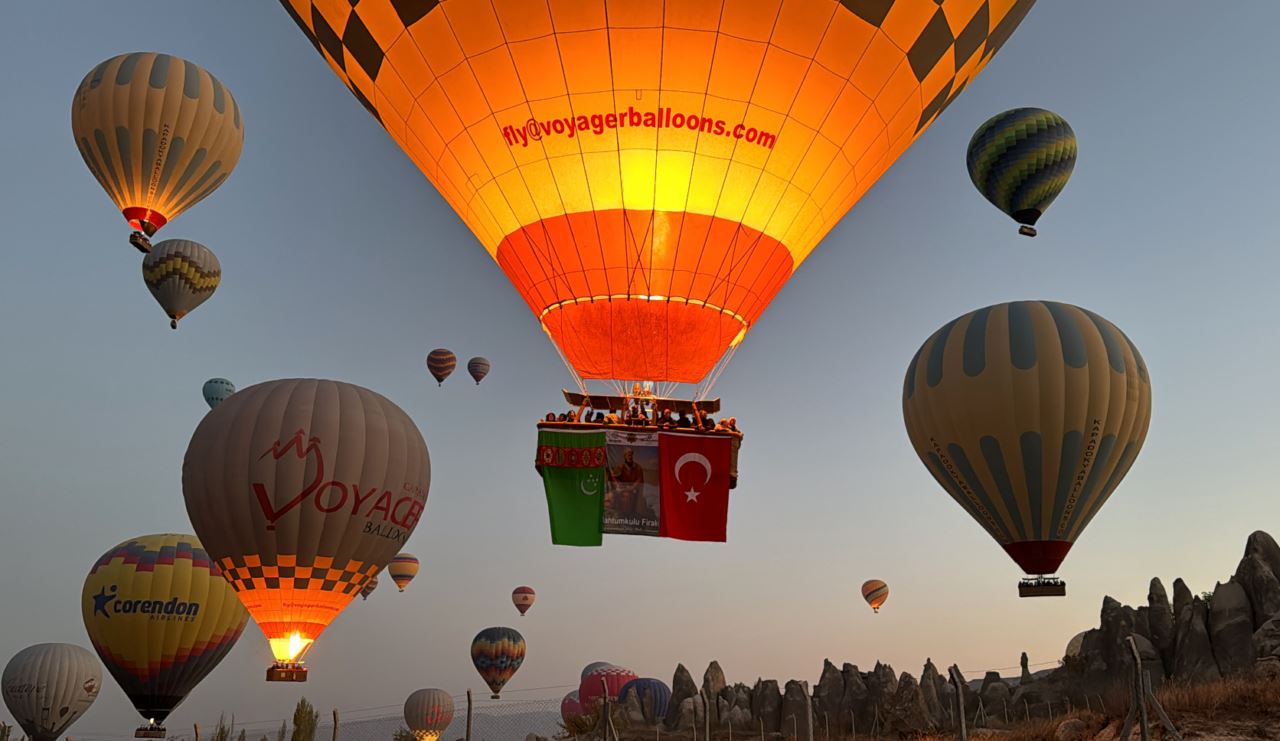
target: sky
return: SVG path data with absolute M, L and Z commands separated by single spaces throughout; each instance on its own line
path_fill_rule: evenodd
M 222 375 L 240 386 L 297 375 L 352 381 L 381 392 L 407 410 L 427 437 L 433 464 L 430 501 L 408 548 L 422 559 L 422 572 L 403 595 L 386 586 L 340 615 L 308 656 L 312 676 L 305 685 L 262 683 L 268 646 L 254 627 L 170 720 L 170 729 L 211 722 L 223 711 L 243 719 L 284 718 L 302 694 L 322 709 L 396 708 L 413 688 L 482 689 L 467 652 L 472 636 L 487 625 L 518 626 L 529 642 L 528 658 L 508 688 L 514 698 L 562 696 L 588 661 L 607 660 L 668 681 L 678 661 L 698 675 L 715 658 L 732 681 L 818 677 L 823 658 L 918 673 L 926 657 L 968 672 L 1056 660 L 1073 634 L 1095 625 L 1103 595 L 1142 603 L 1152 575 L 1206 592 L 1233 573 L 1250 531 L 1280 528 L 1274 479 L 1277 336 L 1276 166 L 1273 28 L 1280 24 L 1280 4 L 1255 0 L 1224 14 L 1212 3 L 1041 1 L 986 70 L 828 235 L 758 322 L 715 390 L 746 432 L 725 545 L 607 535 L 603 549 L 552 547 L 541 484 L 532 468 L 537 420 L 572 382 L 533 315 L 459 218 L 325 65 L 277 2 L 85 1 L 12 3 L 0 28 L 0 215 L 7 237 L 0 264 L 0 662 L 34 642 L 88 643 L 78 607 L 84 575 L 101 552 L 134 535 L 191 530 L 181 495 L 180 468 L 190 434 L 205 412 L 201 382 Z M 933 481 L 909 445 L 901 417 L 902 376 L 915 350 L 940 325 L 974 308 L 1019 298 L 1067 301 L 1101 313 L 1130 335 L 1151 368 L 1154 410 L 1149 436 L 1134 468 L 1062 566 L 1067 599 L 1018 600 L 1018 569 Z M 243 157 L 226 185 L 163 231 L 210 245 L 224 266 L 218 293 L 173 332 L 144 286 L 121 219 L 82 163 L 68 131 L 71 95 L 83 75 L 105 57 L 132 50 L 170 51 L 207 67 L 234 92 L 247 121 Z M 1072 123 L 1081 151 L 1072 180 L 1029 240 L 972 188 L 963 161 L 969 135 L 994 112 L 1026 104 L 1053 109 Z M 128 735 L 137 717 L 110 678 L 96 704 L 71 732 L 77 737 Z M 423 368 L 426 351 L 439 346 L 492 359 L 493 372 L 479 388 L 460 373 L 438 389 Z M 887 607 L 873 616 L 857 591 L 872 576 L 892 585 Z M 520 583 L 538 589 L 537 607 L 520 619 L 508 599 Z

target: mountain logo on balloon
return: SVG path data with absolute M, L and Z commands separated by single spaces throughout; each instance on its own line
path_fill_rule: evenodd
M 398 499 L 388 488 L 378 492 L 379 487 L 374 486 L 364 490 L 360 483 L 325 479 L 325 466 L 321 440 L 299 429 L 286 441 L 276 441 L 258 457 L 259 462 L 270 457 L 278 463 L 291 453 L 304 464 L 313 458 L 315 471 L 309 482 L 291 499 L 285 502 L 277 509 L 275 500 L 265 483 L 255 482 L 252 487 L 263 514 L 267 521 L 266 530 L 273 531 L 281 518 L 310 499 L 316 510 L 325 515 L 345 512 L 351 517 L 361 517 L 373 521 L 380 518 L 383 523 L 389 522 L 407 531 L 415 526 L 423 511 L 426 495 L 421 487 L 406 483 Z M 366 523 L 365 533 L 386 536 L 388 528 Z M 267 481 L 276 480 L 276 466 L 261 471 Z M 400 539 L 407 539 L 406 531 Z
M 137 614 L 146 615 L 152 620 L 191 622 L 200 613 L 201 605 L 197 602 L 180 601 L 177 597 L 171 597 L 168 601 L 156 599 L 119 599 L 117 585 L 111 585 L 109 589 L 105 587 L 96 595 L 90 596 L 94 603 L 93 613 L 95 617 L 100 614 L 106 619 L 111 619 L 112 615 L 130 615 Z
M 83 689 L 86 694 L 95 697 L 98 693 L 98 683 L 96 679 L 91 677 L 83 682 Z

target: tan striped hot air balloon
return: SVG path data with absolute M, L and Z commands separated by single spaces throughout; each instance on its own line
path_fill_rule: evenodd
M 204 546 L 268 640 L 277 664 L 268 673 L 268 680 L 302 681 L 306 677 L 299 663 L 318 636 L 376 574 L 380 573 L 415 529 L 423 513 L 431 478 L 428 449 L 416 425 L 403 410 L 381 395 L 353 384 L 315 379 L 288 379 L 265 382 L 238 391 L 203 417 L 189 444 L 183 464 L 183 493 L 190 520 Z
M 180 320 L 211 297 L 220 283 L 221 267 L 216 255 L 206 247 L 194 241 L 178 239 L 161 241 L 143 258 L 142 269 L 144 281 L 155 299 L 170 318 L 170 327 L 175 330 Z
M 442 386 L 444 380 L 451 375 L 455 368 L 457 363 L 456 355 L 450 350 L 443 348 L 436 348 L 429 352 L 426 360 L 426 364 L 430 374 L 437 380 L 438 386 Z
M 1034 0 L 614 0 L 527 2 L 522 0 L 280 0 L 335 74 L 435 186 L 505 273 L 572 369 L 580 378 L 698 383 L 732 354 L 787 280 L 841 218 L 982 71 L 1031 9 Z M 904 214 L 929 207 L 905 194 L 898 206 Z M 447 252 L 424 236 L 419 241 L 446 259 Z
M 1027 575 L 1051 575 L 1130 469 L 1145 441 L 1151 414 L 1151 387 L 1146 364 L 1129 338 L 1104 317 L 1073 305 L 1044 301 L 1016 301 L 975 310 L 948 323 L 930 337 L 911 360 L 904 384 L 903 409 L 908 435 L 919 457 L 944 490 L 1003 547 Z M 1044 579 L 1022 585 L 1023 596 L 1066 593 L 1061 581 Z
M 390 562 L 387 567 L 387 573 L 391 576 L 399 591 L 404 592 L 409 583 L 415 578 L 420 568 L 420 560 L 411 553 L 398 553 Z
M 238 105 L 228 89 L 216 77 L 189 61 L 168 54 L 137 52 L 108 58 L 88 73 L 77 88 L 72 104 L 72 133 L 84 162 L 133 229 L 139 230 L 131 240 L 143 253 L 151 250 L 147 237 L 218 188 L 237 165 L 243 142 L 243 123 Z
M 864 599 L 877 614 L 879 609 L 885 602 L 889 594 L 889 590 L 887 585 L 884 581 L 877 579 L 865 581 L 861 588 L 861 593 Z

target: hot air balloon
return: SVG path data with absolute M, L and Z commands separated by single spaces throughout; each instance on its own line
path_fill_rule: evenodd
M 578 690 L 573 690 L 564 696 L 562 700 L 560 709 L 562 718 L 565 723 L 570 723 L 575 719 L 582 716 L 583 712 L 580 704 L 578 700 Z
M 490 370 L 491 366 L 489 359 L 481 357 L 473 357 L 468 361 L 467 366 L 468 372 L 475 381 L 477 386 L 486 377 Z
M 268 681 L 306 681 L 302 658 L 323 630 L 388 563 L 417 526 L 427 499 L 430 477 L 430 457 L 421 433 L 404 411 L 377 393 L 355 385 L 327 380 L 289 379 L 261 383 L 238 391 L 201 420 L 188 446 L 183 466 L 183 494 L 190 519 L 202 543 L 268 640 L 277 663 L 268 672 Z
M 31 741 L 56 741 L 88 710 L 98 695 L 102 683 L 100 665 L 90 652 L 78 646 L 61 643 L 49 643 L 30 646 L 16 654 L 7 664 L 0 679 L 0 689 L 9 712 Z
M 1085 637 L 1088 631 L 1082 631 L 1071 638 L 1067 645 L 1066 644 L 1063 659 L 1076 659 L 1082 654 Z
M 1068 123 L 1055 113 L 1040 108 L 1015 108 L 987 120 L 974 134 L 967 150 L 967 166 L 972 181 L 986 199 L 1020 224 L 1019 233 L 1032 238 L 1037 234 L 1034 226 L 1043 213 L 1066 186 L 1075 164 L 1077 153 L 1076 137 Z
M 365 584 L 360 593 L 362 601 L 366 600 L 377 588 L 379 581 L 376 575 L 370 578 Z
M 457 360 L 455 354 L 445 348 L 438 348 L 431 351 L 428 355 L 426 362 L 429 373 L 438 381 L 438 386 L 442 386 L 443 382 L 455 369 Z
M 889 594 L 887 584 L 883 581 L 876 579 L 865 581 L 861 588 L 861 592 L 864 599 L 872 608 L 874 612 L 878 613 L 879 608 L 885 603 Z
M 220 282 L 221 272 L 219 261 L 212 251 L 200 244 L 189 240 L 172 239 L 159 242 L 144 258 L 142 266 L 144 280 L 151 293 L 171 320 L 170 327 L 175 330 L 179 321 L 213 295 Z
M 1003 547 L 1028 576 L 1053 574 L 1075 542 L 1132 466 L 1146 437 L 1151 414 L 1151 388 L 1146 364 L 1129 338 L 1108 320 L 1077 306 L 1044 301 L 1021 301 L 985 307 L 949 322 L 926 341 L 909 364 L 904 385 L 903 410 L 908 434 L 919 457 L 944 490 Z M 1065 585 L 1057 579 L 1040 579 L 1020 584 L 1021 596 L 1065 595 Z
M 93 564 L 82 589 L 82 614 L 88 636 L 102 661 L 148 725 L 134 733 L 138 738 L 165 738 L 164 720 L 231 650 L 243 631 L 249 616 L 231 588 L 194 535 L 161 534 L 136 537 L 116 545 Z
M 454 714 L 454 704 L 450 695 L 441 689 L 420 689 L 412 693 L 407 699 L 404 706 L 404 716 L 406 724 L 418 741 L 436 741 L 450 724 Z
M 217 406 L 229 396 L 235 392 L 235 388 L 232 382 L 224 378 L 213 378 L 206 381 L 202 387 L 202 394 L 204 399 L 211 409 Z
M 584 667 L 580 673 L 580 681 L 585 679 L 591 673 L 599 669 L 610 667 L 614 667 L 615 665 L 609 662 L 598 661 L 590 663 Z
M 888 0 L 878 2 L 745 0 L 659 3 L 613 0 L 584 3 L 478 3 L 462 0 L 393 5 L 382 1 L 280 0 L 341 80 L 449 202 L 510 279 L 577 378 L 699 383 L 737 347 L 788 278 L 834 225 L 978 74 L 1024 18 L 1034 0 L 1004 2 Z
M 639 678 L 630 681 L 621 688 L 618 695 L 619 704 L 627 702 L 629 695 L 634 693 L 639 701 L 645 718 L 663 719 L 667 712 L 672 694 L 671 689 L 661 680 L 654 678 Z
M 410 583 L 419 571 L 420 563 L 417 557 L 408 553 L 398 553 L 388 565 L 387 570 L 400 592 L 404 591 L 406 586 Z
M 581 681 L 579 689 L 579 700 L 584 710 L 591 711 L 595 706 L 605 695 L 606 691 L 610 700 L 617 700 L 623 686 L 638 678 L 636 674 L 628 669 L 616 666 L 609 666 L 596 669 L 588 674 Z
M 143 253 L 151 250 L 147 237 L 218 188 L 237 165 L 243 142 L 243 124 L 239 107 L 228 89 L 216 77 L 189 61 L 166 54 L 138 52 L 114 56 L 96 66 L 80 83 L 72 103 L 72 132 L 83 161 L 135 231 L 130 240 Z
M 471 655 L 473 664 L 492 692 L 492 699 L 500 699 L 501 690 L 523 663 L 526 651 L 526 642 L 518 631 L 505 627 L 491 627 L 483 630 L 474 638 L 471 647 Z
M 533 605 L 536 599 L 536 594 L 532 587 L 525 586 L 520 586 L 512 591 L 512 602 L 523 617 Z

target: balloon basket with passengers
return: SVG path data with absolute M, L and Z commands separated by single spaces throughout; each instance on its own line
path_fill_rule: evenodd
M 730 490 L 737 486 L 738 455 L 743 437 L 733 417 L 716 422 L 712 416 L 720 411 L 720 399 L 689 400 L 653 394 L 651 384 L 635 384 L 630 393 L 603 394 L 562 391 L 571 411 L 557 415 L 550 413 L 538 425 L 538 445 L 534 468 L 544 480 L 553 545 L 600 546 L 604 534 L 638 535 L 698 541 L 725 542 Z

